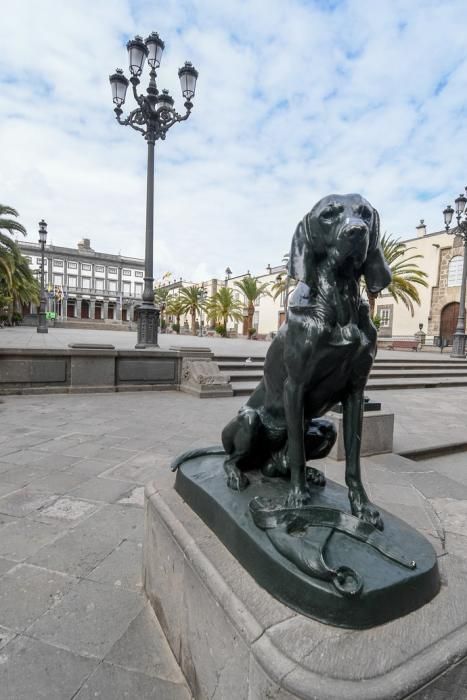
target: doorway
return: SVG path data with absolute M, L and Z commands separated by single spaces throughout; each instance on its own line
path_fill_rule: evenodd
M 446 305 L 441 311 L 440 334 L 443 344 L 452 345 L 453 336 L 457 325 L 459 310 L 459 303 L 453 302 Z
M 81 319 L 89 319 L 89 301 L 85 300 L 82 300 L 81 307 Z

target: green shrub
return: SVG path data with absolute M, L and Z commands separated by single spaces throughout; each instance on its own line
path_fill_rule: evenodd
M 227 331 L 226 326 L 225 326 L 222 324 L 218 324 L 215 328 L 217 334 L 223 337 L 227 337 Z
M 178 334 L 180 333 L 180 324 L 178 323 L 172 323 L 172 330 Z

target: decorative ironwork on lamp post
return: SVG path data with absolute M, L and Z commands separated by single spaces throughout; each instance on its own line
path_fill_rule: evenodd
M 159 66 L 165 44 L 157 33 L 153 32 L 144 41 L 139 35 L 127 43 L 129 58 L 130 81 L 126 78 L 122 70 L 118 69 L 109 78 L 111 84 L 116 117 L 119 124 L 131 127 L 143 135 L 148 145 L 145 257 L 145 267 L 144 288 L 138 320 L 137 348 L 157 346 L 157 329 L 160 310 L 154 305 L 153 250 L 154 190 L 154 153 L 156 140 L 165 140 L 167 132 L 174 124 L 188 119 L 192 109 L 198 71 L 188 62 L 178 70 L 186 113 L 182 116 L 174 109 L 174 101 L 167 90 L 159 91 L 156 84 L 156 70 Z M 138 106 L 123 119 L 121 106 L 125 103 L 126 92 L 131 81 L 134 98 Z M 145 94 L 138 94 L 137 90 L 146 58 L 150 67 L 150 80 Z
M 48 333 L 48 329 L 46 311 L 47 301 L 44 283 L 44 252 L 47 235 L 47 223 L 42 219 L 39 223 L 39 240 L 41 247 L 41 267 L 40 290 L 40 304 L 38 318 L 38 325 L 36 329 L 38 333 Z
M 462 238 L 464 249 L 462 276 L 457 326 L 453 336 L 453 343 L 451 357 L 461 358 L 465 358 L 465 311 L 466 289 L 467 267 L 467 215 L 465 212 L 467 202 L 467 198 L 464 194 L 460 194 L 455 201 L 455 211 L 449 204 L 443 211 L 446 232 L 453 234 Z M 451 229 L 451 223 L 454 213 L 456 213 L 457 225 Z

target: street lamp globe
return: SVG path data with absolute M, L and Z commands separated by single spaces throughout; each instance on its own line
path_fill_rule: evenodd
M 458 220 L 459 221 L 461 216 L 464 211 L 467 202 L 467 198 L 461 193 L 455 200 L 457 221 Z
M 124 74 L 122 69 L 116 69 L 116 71 L 113 75 L 109 76 L 109 80 L 111 85 L 112 91 L 113 101 L 115 105 L 119 108 L 124 104 L 127 90 L 129 84 L 128 80 Z
M 178 73 L 180 81 L 182 94 L 188 102 L 194 97 L 195 93 L 196 83 L 198 76 L 198 72 L 193 66 L 191 62 L 185 62 L 184 66 L 179 69 Z
M 127 48 L 129 56 L 129 69 L 133 77 L 138 77 L 141 75 L 144 65 L 145 60 L 149 52 L 148 48 L 141 37 L 137 35 L 135 38 L 127 43 Z
M 453 217 L 454 211 L 454 210 L 449 204 L 443 211 L 444 220 L 446 229 L 447 231 L 449 228 Z
M 153 68 L 159 68 L 162 55 L 165 45 L 163 41 L 159 36 L 157 32 L 153 32 L 145 39 L 145 44 L 148 50 L 147 58 L 149 65 Z
M 39 223 L 39 242 L 44 244 L 46 243 L 47 235 L 47 223 L 42 219 Z
M 169 112 L 174 106 L 174 100 L 169 94 L 168 90 L 164 89 L 160 95 L 157 98 L 156 109 L 163 109 Z

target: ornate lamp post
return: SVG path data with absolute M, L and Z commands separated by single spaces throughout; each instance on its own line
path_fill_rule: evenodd
M 146 219 L 145 258 L 145 272 L 142 304 L 139 310 L 137 342 L 136 348 L 157 347 L 157 331 L 159 312 L 154 303 L 153 276 L 153 229 L 154 207 L 154 154 L 156 141 L 165 139 L 168 130 L 176 123 L 188 119 L 193 107 L 191 100 L 194 96 L 198 73 L 189 61 L 178 71 L 186 112 L 182 117 L 174 108 L 174 101 L 166 89 L 159 93 L 156 83 L 156 70 L 159 66 L 164 47 L 164 43 L 157 33 L 153 32 L 144 40 L 139 35 L 127 43 L 129 58 L 130 81 L 126 78 L 121 69 L 117 69 L 109 78 L 111 84 L 116 117 L 119 124 L 131 127 L 143 135 L 148 145 Z M 131 82 L 134 98 L 138 106 L 123 120 L 122 110 L 129 82 Z M 146 58 L 150 67 L 150 80 L 145 94 L 138 94 L 137 90 Z
M 455 199 L 455 209 L 457 224 L 451 231 L 450 225 L 454 214 L 454 210 L 449 204 L 443 211 L 446 232 L 462 237 L 464 248 L 464 255 L 458 319 L 456 329 L 453 338 L 453 344 L 451 357 L 460 358 L 465 358 L 465 309 L 466 289 L 467 267 L 467 217 L 464 212 L 467 202 L 465 195 L 461 194 Z
M 46 310 L 47 301 L 44 283 L 44 251 L 47 235 L 47 223 L 42 219 L 39 223 L 39 240 L 41 247 L 41 269 L 40 292 L 40 305 L 39 310 L 37 332 L 40 333 L 48 333 Z

